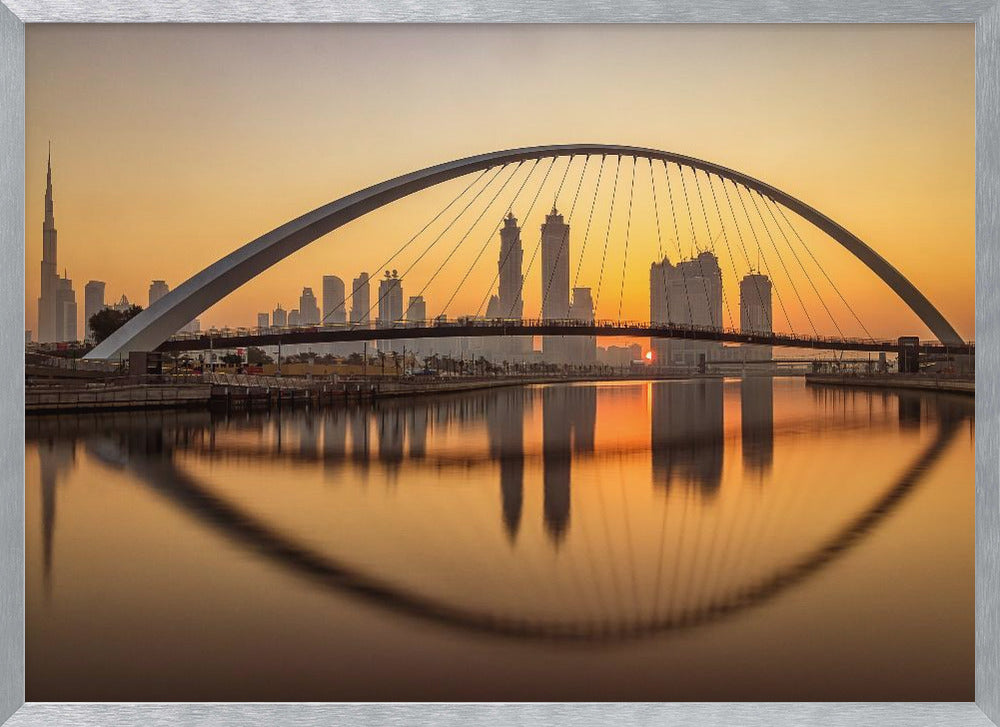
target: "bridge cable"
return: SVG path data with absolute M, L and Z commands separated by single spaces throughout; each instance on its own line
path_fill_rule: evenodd
M 739 286 L 740 280 L 737 269 L 735 260 L 726 230 L 724 218 L 719 205 L 711 174 L 706 171 L 709 186 L 712 194 L 713 202 L 718 217 L 719 217 L 722 235 L 732 267 L 737 288 L 741 291 Z M 753 286 L 762 310 L 767 310 L 764 304 L 759 285 Z M 733 319 L 733 327 L 737 330 L 741 330 L 742 326 L 742 317 L 739 324 Z M 768 321 L 769 326 L 773 327 L 773 321 Z M 740 306 L 742 306 L 742 299 L 740 299 Z M 732 314 L 730 311 L 730 316 L 732 320 Z
M 472 269 L 478 261 L 485 249 L 486 245 L 484 245 L 477 254 L 472 264 L 466 271 L 462 279 L 451 295 L 443 309 L 441 315 L 444 315 L 450 305 L 467 279 Z M 515 194 L 507 211 L 509 211 L 538 167 L 540 159 L 536 159 L 533 164 L 528 173 L 522 181 Z M 502 187 L 485 207 L 479 218 L 482 219 L 503 190 Z M 503 215 L 500 215 L 497 224 L 487 240 L 487 245 L 489 240 L 499 228 L 503 221 Z M 545 175 L 546 179 L 550 171 L 552 167 L 551 163 Z M 471 233 L 471 227 L 469 231 Z
M 778 223 L 771 209 L 766 203 L 766 199 L 759 193 L 754 193 L 751 189 L 750 197 L 766 230 L 767 224 L 757 203 L 755 198 L 755 194 L 761 196 L 765 203 L 764 205 L 768 210 L 775 226 L 781 234 L 799 267 L 801 268 L 806 278 L 837 331 L 841 338 L 845 337 L 843 332 L 819 291 L 808 271 L 799 257 L 787 235 Z
M 692 167 L 692 173 L 694 178 L 700 206 L 701 206 L 706 227 L 709 236 L 710 246 L 718 264 L 718 256 L 715 252 L 715 241 L 712 236 L 707 211 L 698 176 L 698 170 Z M 731 325 L 735 330 L 736 324 L 731 307 L 730 302 L 725 293 L 725 287 L 721 279 L 721 265 L 720 268 L 720 285 L 723 302 L 729 315 Z M 720 329 L 724 327 L 720 323 Z
M 529 261 L 528 266 L 521 277 L 521 281 L 520 292 L 523 300 L 523 294 L 524 284 L 533 266 L 533 263 L 541 246 L 542 238 L 541 233 Z M 527 222 L 541 192 L 540 186 L 531 203 L 525 217 L 525 222 Z M 493 285 L 492 282 L 487 293 L 487 297 Z M 565 180 L 565 174 L 564 172 L 563 183 Z M 569 166 L 567 166 L 566 172 L 568 172 Z M 499 269 L 496 276 L 499 277 Z M 560 189 L 563 186 L 561 182 Z
M 606 156 L 602 154 L 601 159 L 601 163 L 595 185 L 594 194 L 591 205 L 580 255 L 572 287 L 576 287 L 579 280 L 582 264 L 588 240 L 594 213 L 601 183 Z
M 403 277 L 420 261 L 433 246 L 437 244 L 440 240 L 492 183 L 508 165 L 500 166 L 497 171 L 490 179 L 463 208 L 458 214 L 434 239 L 428 246 L 404 272 Z M 364 317 L 365 321 L 370 323 L 371 319 L 371 314 L 391 291 L 391 287 L 370 306 Z M 516 166 L 511 174 L 500 188 L 500 192 L 515 174 L 523 163 L 523 161 Z
M 818 331 L 790 273 L 781 253 L 770 231 L 765 222 L 764 218 L 757 205 L 752 193 L 747 189 L 752 202 L 757 210 L 759 216 L 768 239 L 771 243 L 778 257 L 783 270 L 788 278 L 794 293 L 800 304 L 814 334 L 818 338 L 820 337 Z M 740 199 L 749 220 L 749 216 L 743 199 L 743 195 L 741 190 L 742 184 L 737 187 L 737 194 Z
M 485 240 L 483 245 L 459 286 L 453 294 L 446 305 L 445 310 L 449 307 L 458 290 L 465 281 L 499 229 L 503 221 L 502 216 L 490 236 Z M 474 317 L 478 317 L 489 299 L 491 292 L 510 253 L 509 249 L 506 255 L 499 261 L 496 273 L 487 288 L 485 296 L 475 311 Z M 522 226 L 530 214 L 555 164 L 555 158 L 553 158 L 529 206 L 528 211 L 522 221 Z M 522 192 L 527 181 L 526 177 L 525 183 L 521 185 L 508 208 L 508 213 L 510 213 L 514 205 Z M 523 307 L 523 276 L 522 285 L 519 294 Z M 569 167 L 567 164 L 567 172 Z
M 380 265 L 374 269 L 381 270 L 387 266 L 436 221 L 449 209 L 474 185 L 478 182 L 489 172 L 491 168 L 486 168 L 480 175 L 476 177 L 455 197 L 450 202 L 394 253 Z M 351 300 L 356 292 L 352 287 L 351 292 L 346 296 L 342 305 L 345 311 L 347 310 L 347 302 Z M 326 320 L 334 311 L 330 311 L 321 320 L 322 325 Z M 498 168 L 497 175 L 507 165 L 506 163 Z M 484 188 L 491 184 L 496 175 L 487 182 Z
M 655 179 L 653 171 L 652 159 L 648 158 L 652 196 L 657 235 L 657 247 L 658 255 L 656 263 L 661 264 L 664 258 L 659 210 L 656 188 Z M 666 311 L 666 316 L 669 321 L 671 317 L 670 313 L 669 292 L 665 283 L 663 286 L 664 300 Z M 650 318 L 652 318 L 652 307 L 650 310 Z
M 491 234 L 487 237 L 475 258 L 446 304 L 442 311 L 442 315 L 447 311 L 461 287 L 463 285 L 496 234 L 503 222 L 504 217 L 502 214 Z M 527 184 L 528 180 L 535 170 L 541 159 L 536 159 L 530 175 L 523 180 L 507 208 L 507 214 L 511 213 L 513 208 Z M 474 313 L 474 317 L 478 317 L 490 294 L 494 283 L 491 283 L 483 300 Z M 554 158 L 548 168 L 537 191 L 534 200 L 538 196 L 554 165 Z M 498 265 L 498 269 L 494 277 L 493 282 L 499 277 L 499 271 L 502 265 Z
M 709 286 L 707 276 L 705 273 L 704 266 L 700 259 L 701 255 L 701 249 L 699 244 L 689 200 L 684 172 L 684 167 L 678 165 L 682 187 L 684 200 L 691 227 L 692 237 L 694 248 L 698 253 L 697 258 L 692 252 L 692 263 L 696 259 L 698 259 L 698 268 L 701 277 L 706 299 L 707 311 L 709 316 L 711 328 L 718 325 L 719 329 L 723 328 L 720 320 L 717 325 L 715 320 L 714 309 L 709 291 Z M 695 325 L 692 314 L 691 325 Z M 720 293 L 721 291 L 721 274 L 720 276 Z M 715 257 L 714 252 L 709 250 Z
M 629 246 L 632 213 L 635 184 L 636 169 L 638 161 L 636 157 L 632 157 L 633 161 L 630 188 L 627 216 L 626 231 L 624 245 L 622 272 L 619 297 L 618 310 L 618 320 L 621 324 L 621 316 L 626 273 L 627 257 Z
M 726 179 L 722 179 L 721 181 L 730 211 L 741 242 L 741 246 L 749 268 L 753 271 L 754 267 L 750 261 L 744 238 L 735 214 L 735 209 L 732 203 L 728 188 L 725 183 Z M 794 335 L 794 327 L 784 305 L 779 288 L 773 286 L 773 277 L 767 264 L 766 257 L 760 252 L 758 240 L 758 252 L 768 274 L 769 279 L 772 281 L 772 288 L 778 300 L 781 309 L 786 319 L 790 332 Z M 756 239 L 756 234 L 751 225 L 751 231 Z M 749 222 L 749 216 L 747 218 Z
M 566 168 L 564 171 L 554 197 L 553 206 L 554 210 L 557 204 L 567 177 L 575 155 L 571 155 Z M 522 300 L 522 321 L 523 319 L 523 293 L 526 277 L 526 273 L 521 275 L 521 281 L 518 293 L 518 300 Z M 563 248 L 568 236 L 568 219 L 567 221 L 567 229 L 560 247 L 559 257 L 561 257 Z M 512 303 L 506 314 L 506 318 L 511 318 L 515 303 Z M 499 271 L 507 261 L 505 256 L 498 267 L 498 272 L 497 277 L 499 277 Z M 534 205 L 534 199 L 528 212 L 529 216 Z M 589 154 L 585 159 L 584 172 L 585 170 L 587 161 L 589 161 Z M 549 284 L 551 284 L 552 275 L 550 273 Z M 580 185 L 582 183 L 582 171 L 581 173 Z M 577 195 L 579 191 L 579 184 L 577 190 Z M 545 292 L 547 296 L 548 287 Z M 544 306 L 544 295 L 542 305 Z M 574 208 L 575 206 L 575 197 L 574 199 Z M 538 190 L 540 195 L 541 189 Z M 491 284 L 490 290 L 493 289 Z M 525 221 L 528 220 L 526 216 Z
M 799 240 L 802 245 L 821 271 L 854 318 L 865 332 L 869 339 L 873 341 L 875 340 L 853 308 L 827 273 L 823 266 L 817 259 L 794 226 L 785 214 L 781 206 L 777 204 L 774 200 L 770 200 L 772 206 L 778 210 L 787 225 Z
M 566 230 L 565 230 L 557 259 L 561 258 L 564 247 L 568 241 L 569 233 L 569 224 L 573 217 L 583 182 L 590 156 L 589 153 L 585 158 L 585 162 L 580 174 L 580 178 L 576 188 L 568 217 L 566 219 Z M 543 293 L 539 318 L 542 318 L 541 312 L 544 308 L 555 271 L 555 267 L 553 267 Z M 559 194 L 557 191 L 557 202 Z
M 608 224 L 606 230 L 601 266 L 597 290 L 597 294 L 594 302 L 595 318 L 599 302 L 603 280 L 603 276 L 607 253 L 607 249 L 610 236 L 611 229 L 621 163 L 621 155 L 618 155 L 609 213 Z
M 490 200 L 479 215 L 474 223 L 459 241 L 433 274 L 424 285 L 419 294 L 420 296 L 425 291 L 473 231 L 489 210 L 513 176 L 513 174 Z M 469 271 L 467 271 L 460 284 L 456 288 L 449 300 L 449 304 L 455 297 L 467 278 Z M 526 176 L 521 188 L 533 174 L 538 163 L 537 159 Z M 473 262 L 473 266 L 482 254 L 481 250 Z M 497 224 L 496 229 L 502 224 L 503 216 L 500 216 L 500 220 Z
M 673 224 L 674 235 L 678 253 L 678 264 L 682 261 L 684 257 L 681 245 L 679 233 L 679 228 L 670 179 L 669 164 L 665 159 L 663 163 L 665 174 Z M 687 276 L 681 276 L 683 284 L 688 311 L 688 322 L 693 321 L 693 309 L 690 298 L 689 288 Z M 672 322 L 684 324 L 682 320 Z

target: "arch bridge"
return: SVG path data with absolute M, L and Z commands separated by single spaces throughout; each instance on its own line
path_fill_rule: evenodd
M 467 175 L 477 175 L 469 185 L 389 260 L 393 259 L 454 204 L 462 208 L 447 230 L 482 196 L 490 200 L 453 251 L 429 259 L 443 259 L 428 286 L 483 218 L 508 185 L 518 188 L 506 209 L 508 214 L 520 200 L 536 170 L 546 170 L 523 219 L 528 220 L 557 160 L 569 158 L 555 196 L 575 186 L 565 184 L 575 160 L 584 160 L 569 214 L 572 218 L 588 170 L 600 165 L 583 244 L 586 249 L 599 191 L 606 188 L 611 197 L 596 297 L 600 298 L 615 211 L 628 217 L 624 227 L 624 252 L 618 298 L 618 317 L 613 327 L 597 323 L 599 300 L 592 302 L 590 314 L 567 316 L 567 310 L 546 311 L 546 302 L 560 263 L 546 263 L 544 248 L 540 321 L 528 321 L 523 313 L 523 289 L 536 255 L 518 277 L 521 290 L 504 292 L 501 278 L 499 298 L 510 302 L 499 316 L 472 314 L 475 324 L 415 325 L 401 335 L 394 324 L 373 329 L 366 314 L 346 330 L 327 329 L 321 319 L 318 331 L 259 332 L 252 343 L 264 345 L 277 335 L 284 342 L 338 341 L 455 336 L 548 335 L 641 336 L 741 342 L 846 350 L 894 350 L 896 342 L 852 339 L 845 334 L 820 290 L 824 278 L 866 334 L 866 327 L 791 221 L 799 218 L 840 245 L 881 279 L 933 334 L 944 351 L 971 353 L 972 349 L 923 293 L 879 253 L 843 226 L 796 197 L 747 174 L 711 162 L 671 152 L 642 147 L 600 144 L 568 144 L 519 148 L 482 154 L 439 164 L 376 184 L 312 210 L 253 240 L 206 267 L 140 313 L 88 353 L 88 359 L 114 359 L 134 351 L 179 350 L 214 345 L 210 338 L 171 339 L 182 327 L 230 293 L 293 253 L 348 223 L 403 198 Z M 725 299 L 725 284 L 710 295 L 723 298 L 722 305 L 707 299 L 707 314 L 702 311 L 700 286 L 704 284 L 706 299 L 710 297 L 704 271 L 684 279 L 686 304 L 677 303 L 659 322 L 643 325 L 621 320 L 636 183 L 640 160 L 647 162 L 657 229 L 657 244 L 664 261 L 663 238 L 675 238 L 679 264 L 683 259 L 682 237 L 689 246 L 693 263 L 710 250 L 720 277 L 722 256 L 727 255 L 738 281 L 738 269 L 770 279 L 788 330 L 777 334 L 769 289 L 764 322 L 748 326 Z M 666 186 L 671 214 L 662 213 L 657 190 L 657 173 Z M 821 335 L 815 323 L 826 311 L 838 335 Z M 793 320 L 807 320 L 813 334 L 795 333 Z M 570 282 L 560 279 L 555 285 L 567 296 Z M 251 344 L 250 337 L 234 337 L 228 344 Z M 804 303 L 810 289 L 816 294 L 818 305 Z M 494 284 L 508 261 L 503 251 Z M 419 254 L 418 262 L 437 244 L 440 236 Z M 459 202 L 467 192 L 475 195 L 464 206 Z M 501 214 L 488 242 L 494 238 L 503 218 Z M 729 315 L 729 330 L 724 323 L 723 304 Z M 797 299 L 804 316 L 793 310 Z M 383 294 L 369 312 L 383 303 Z M 459 286 L 469 279 L 471 266 Z M 485 245 L 472 264 L 480 261 Z M 563 256 L 562 244 L 555 256 Z

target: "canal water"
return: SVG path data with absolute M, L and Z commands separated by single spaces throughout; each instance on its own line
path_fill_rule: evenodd
M 973 700 L 974 421 L 972 396 L 807 387 L 801 379 L 590 383 L 514 387 L 338 408 L 221 415 L 193 411 L 28 417 L 26 442 L 27 692 L 28 700 L 382 700 Z

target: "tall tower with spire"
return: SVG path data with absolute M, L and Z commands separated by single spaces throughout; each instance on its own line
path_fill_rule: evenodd
M 43 228 L 40 296 L 38 300 L 38 316 L 37 341 L 48 342 L 59 340 L 60 321 L 57 312 L 57 293 L 60 284 L 57 269 L 57 232 L 55 227 L 54 218 L 51 160 L 51 145 L 50 143 L 47 167 L 47 174 Z
M 43 246 L 41 266 L 41 277 L 40 296 L 38 300 L 38 342 L 58 342 L 78 340 L 77 329 L 77 307 L 72 282 L 65 273 L 61 278 L 57 271 L 57 233 L 54 220 L 51 160 L 51 145 L 50 143 L 47 165 L 47 175 L 45 199 L 45 215 L 43 223 Z
M 523 317 L 523 307 L 522 294 L 523 280 L 522 271 L 523 251 L 517 219 L 509 210 L 500 233 L 501 243 L 498 264 L 498 276 L 499 280 L 498 295 L 500 310 L 500 317 L 519 319 Z

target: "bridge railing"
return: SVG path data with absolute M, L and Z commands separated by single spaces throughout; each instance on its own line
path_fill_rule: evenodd
M 262 327 L 216 328 L 196 333 L 178 333 L 170 340 L 185 341 L 206 339 L 223 343 L 228 338 L 244 338 L 257 336 L 345 331 L 444 328 L 519 328 L 559 327 L 564 328 L 582 327 L 597 328 L 595 335 L 600 336 L 603 329 L 609 334 L 633 330 L 638 338 L 650 332 L 661 331 L 677 338 L 691 337 L 705 339 L 722 333 L 736 342 L 742 341 L 756 345 L 768 345 L 769 341 L 780 342 L 784 346 L 792 346 L 798 341 L 804 349 L 815 343 L 864 345 L 877 344 L 885 348 L 895 348 L 896 340 L 855 337 L 843 337 L 799 334 L 791 332 L 748 332 L 729 327 L 710 326 L 673 322 L 656 322 L 633 320 L 595 319 L 489 318 L 469 316 L 410 321 L 402 320 L 383 323 L 372 321 L 361 323 L 333 323 Z M 938 341 L 921 341 L 921 345 L 940 347 Z M 970 341 L 965 347 L 973 350 L 974 342 Z

